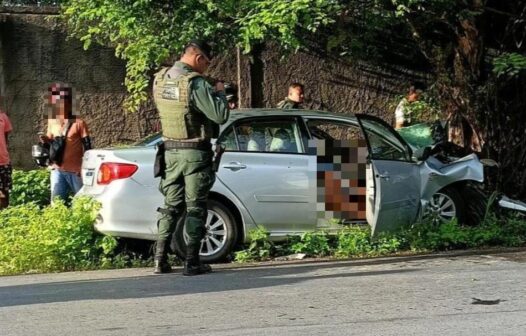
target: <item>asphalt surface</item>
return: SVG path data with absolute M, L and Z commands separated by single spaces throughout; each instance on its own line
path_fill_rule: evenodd
M 526 335 L 526 252 L 487 255 L 365 260 L 240 268 L 224 267 L 209 275 L 183 278 L 178 268 L 174 274 L 155 276 L 147 269 L 119 270 L 5 277 L 0 277 L 0 335 L 279 335 Z

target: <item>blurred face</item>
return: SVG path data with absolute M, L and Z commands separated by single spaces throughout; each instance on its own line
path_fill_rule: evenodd
M 65 88 L 58 86 L 53 86 L 49 91 L 48 102 L 51 108 L 52 115 L 51 117 L 59 116 L 63 117 L 67 117 L 67 113 L 69 113 L 71 109 L 71 102 L 70 104 L 71 96 L 71 92 L 69 88 Z
M 297 103 L 302 103 L 304 99 L 304 95 L 303 90 L 301 87 L 298 87 L 294 88 L 290 88 L 289 91 L 288 98 L 292 101 L 296 102 Z
M 409 102 L 414 102 L 418 100 L 420 95 L 421 94 L 417 91 L 410 93 L 407 98 Z

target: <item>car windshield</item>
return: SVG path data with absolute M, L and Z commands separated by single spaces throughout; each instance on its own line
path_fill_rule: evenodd
M 156 132 L 147 136 L 142 139 L 138 140 L 137 142 L 133 143 L 133 146 L 154 146 L 158 141 L 161 137 L 161 133 L 160 132 Z
M 410 126 L 401 128 L 397 130 L 401 137 L 414 149 L 423 148 L 434 144 L 431 128 L 431 124 L 425 123 L 421 123 Z

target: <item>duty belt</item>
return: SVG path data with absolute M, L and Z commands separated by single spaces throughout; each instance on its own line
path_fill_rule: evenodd
M 201 141 L 197 142 L 191 141 L 183 141 L 165 140 L 164 142 L 165 148 L 166 150 L 175 149 L 190 149 L 207 150 L 211 150 L 212 147 L 210 142 L 206 141 Z

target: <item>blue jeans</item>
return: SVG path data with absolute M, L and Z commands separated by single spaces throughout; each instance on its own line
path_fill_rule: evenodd
M 82 180 L 80 176 L 75 173 L 67 172 L 56 169 L 51 169 L 51 176 L 50 180 L 51 184 L 51 196 L 53 200 L 56 197 L 60 197 L 62 200 L 67 201 L 69 196 L 73 196 L 81 189 L 82 185 Z

